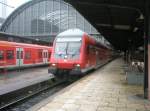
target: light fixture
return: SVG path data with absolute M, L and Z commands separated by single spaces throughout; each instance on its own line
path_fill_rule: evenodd
M 56 66 L 57 65 L 53 63 L 52 66 Z

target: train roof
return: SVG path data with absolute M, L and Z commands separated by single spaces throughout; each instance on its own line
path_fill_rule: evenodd
M 84 36 L 82 35 L 86 33 L 81 30 L 76 28 L 74 29 L 69 29 L 57 35 L 59 36 L 56 37 L 66 36 L 64 37 L 71 36 Z
M 16 47 L 20 46 L 25 47 L 30 47 L 28 46 L 33 47 L 47 48 L 52 48 L 49 46 L 45 46 L 33 44 L 20 43 L 12 42 L 4 41 L 0 41 L 0 46 L 12 46 Z
M 106 48 L 110 49 L 110 47 L 103 43 L 101 42 L 103 41 L 99 41 L 97 40 L 93 37 L 87 33 L 77 28 L 72 28 L 74 29 L 69 29 L 65 31 L 60 33 L 60 34 L 57 35 L 57 38 L 62 37 L 83 37 L 84 34 L 88 35 L 91 39 L 95 40 L 96 43 Z

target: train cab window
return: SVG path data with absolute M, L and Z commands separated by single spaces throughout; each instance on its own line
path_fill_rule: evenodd
M 67 53 L 73 55 L 78 55 L 80 53 L 81 43 L 82 42 L 70 42 L 68 45 Z
M 3 60 L 4 58 L 4 51 L 1 51 L 0 49 L 0 60 Z
M 29 51 L 25 52 L 25 59 L 31 59 L 31 53 L 32 52 Z
M 6 53 L 6 58 L 9 60 L 14 59 L 14 51 L 12 50 L 7 50 Z
M 67 50 L 67 43 L 63 42 L 65 43 L 61 42 L 57 42 L 59 43 L 56 43 L 55 50 L 55 54 L 61 55 L 66 54 Z

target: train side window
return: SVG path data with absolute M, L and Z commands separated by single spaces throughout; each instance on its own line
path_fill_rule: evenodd
M 0 60 L 3 60 L 4 58 L 4 51 L 1 50 L 0 53 Z
M 29 51 L 25 52 L 25 59 L 31 59 L 31 53 L 32 52 Z
M 20 53 L 21 52 L 17 51 L 17 59 L 20 59 Z
M 48 58 L 52 57 L 51 56 L 51 53 L 49 51 L 48 53 Z
M 6 53 L 6 58 L 9 60 L 14 59 L 14 51 L 12 50 L 7 50 Z
M 42 56 L 42 51 L 39 51 L 38 54 L 38 56 L 41 60 Z
M 21 51 L 21 59 L 23 59 L 23 51 Z

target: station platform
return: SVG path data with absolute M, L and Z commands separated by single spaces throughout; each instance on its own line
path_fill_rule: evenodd
M 150 101 L 143 99 L 143 97 L 138 95 L 143 95 L 143 87 L 138 85 L 129 85 L 126 83 L 125 76 L 122 66 L 123 66 L 124 62 L 122 59 L 117 59 L 109 63 L 100 69 L 96 71 L 91 74 L 84 77 L 78 81 L 74 83 L 57 93 L 38 104 L 32 107 L 29 111 L 150 111 Z
M 41 83 L 40 82 L 48 80 L 54 77 L 52 74 L 48 74 L 47 67 L 43 67 L 39 68 L 34 68 L 22 70 L 18 72 L 19 71 L 15 71 L 4 73 L 5 74 L 0 74 L 0 96 L 4 94 L 6 94 L 20 89 L 33 85 L 37 83 Z

